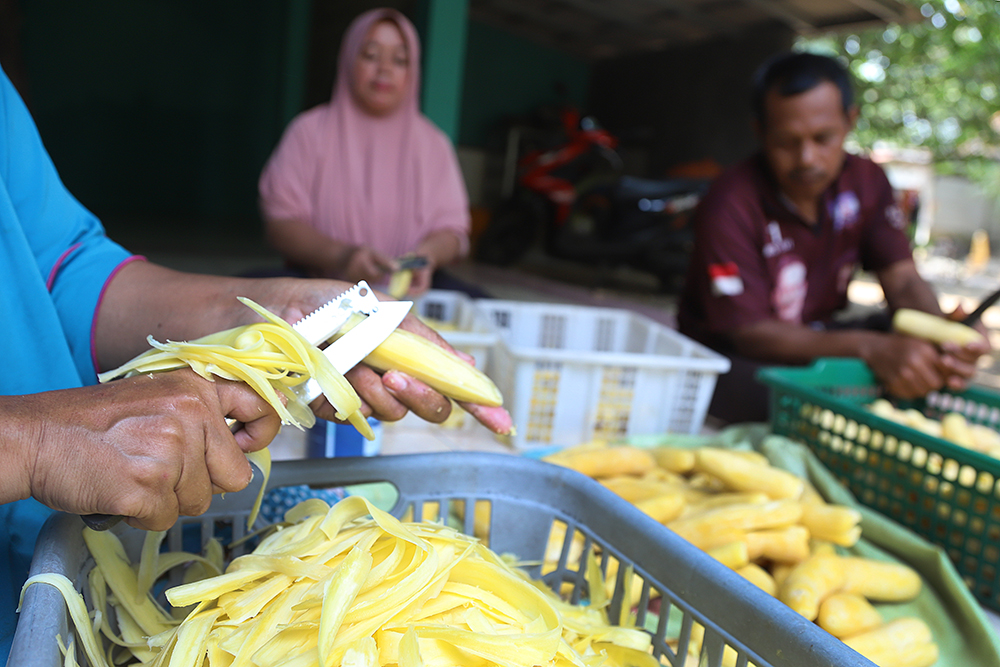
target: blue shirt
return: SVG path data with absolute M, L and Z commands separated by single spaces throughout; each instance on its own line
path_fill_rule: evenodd
M 21 395 L 96 383 L 96 372 L 92 351 L 93 322 L 103 289 L 118 267 L 130 257 L 129 253 L 106 237 L 101 223 L 66 190 L 45 148 L 27 108 L 5 74 L 0 69 L 0 282 L 0 355 L 3 370 L 0 374 L 0 395 Z M 0 660 L 6 662 L 16 622 L 15 611 L 20 589 L 26 577 L 38 530 L 51 511 L 33 499 L 0 505 Z

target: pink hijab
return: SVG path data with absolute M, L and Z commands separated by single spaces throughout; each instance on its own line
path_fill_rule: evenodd
M 299 114 L 289 125 L 261 175 L 259 189 L 262 212 L 267 219 L 304 221 L 330 236 L 346 243 L 371 247 L 393 258 L 412 252 L 429 233 L 449 229 L 460 239 L 463 256 L 467 251 L 470 224 L 467 195 L 455 153 L 448 137 L 418 110 L 420 48 L 416 30 L 407 18 L 394 9 L 377 9 L 363 13 L 352 22 L 343 39 L 338 60 L 338 73 L 331 101 Z M 384 18 L 396 22 L 407 45 L 409 58 L 408 91 L 399 109 L 385 117 L 372 117 L 356 105 L 351 89 L 352 69 L 370 28 Z

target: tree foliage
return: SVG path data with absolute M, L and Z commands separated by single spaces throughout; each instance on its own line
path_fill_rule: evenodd
M 847 34 L 831 34 L 818 39 L 803 39 L 799 48 L 824 51 L 841 57 L 854 74 L 860 114 L 854 137 L 861 146 L 923 147 L 930 151 L 939 170 L 964 174 L 997 192 L 1000 182 L 997 178 L 1000 155 L 1000 0 L 936 0 L 916 3 L 923 20 L 903 25 L 892 24 Z

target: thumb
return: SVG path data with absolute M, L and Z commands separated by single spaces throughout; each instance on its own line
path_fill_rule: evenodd
M 248 385 L 241 382 L 222 381 L 216 380 L 221 409 L 224 415 L 237 421 L 233 428 L 233 434 L 241 450 L 245 452 L 257 451 L 267 446 L 279 432 L 281 425 L 280 417 L 267 401 L 260 396 Z M 285 396 L 278 397 L 285 402 Z
M 375 250 L 370 250 L 371 258 L 375 266 L 381 271 L 391 273 L 399 270 L 399 265 L 397 261 Z
M 960 321 L 964 319 L 968 314 L 960 302 L 952 312 L 948 314 L 947 319 L 954 321 Z

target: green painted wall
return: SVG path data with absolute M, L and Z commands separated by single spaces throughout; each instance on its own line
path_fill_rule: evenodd
M 100 2 L 76 2 L 72 0 L 23 0 L 22 52 L 27 76 L 27 99 L 45 142 L 70 191 L 103 219 L 112 234 L 129 239 L 140 221 L 170 220 L 184 239 L 223 231 L 257 237 L 256 218 L 256 177 L 302 92 L 302 77 L 287 76 L 287 69 L 302 70 L 288 59 L 304 58 L 304 50 L 289 43 L 304 26 L 302 0 L 213 0 L 209 2 L 158 2 L 154 0 L 104 0 Z M 130 227 L 118 221 L 133 220 Z
M 422 4 L 418 26 L 423 47 L 422 86 L 422 111 L 454 141 L 457 139 L 462 105 L 462 88 L 466 48 L 466 34 L 468 22 L 468 0 L 425 0 Z
M 581 107 L 586 107 L 589 78 L 589 69 L 586 63 L 558 51 L 550 49 L 479 22 L 470 21 L 468 25 L 463 100 L 458 141 L 462 145 L 495 148 L 501 146 L 506 136 L 504 125 L 505 118 L 532 113 L 539 105 L 569 101 Z M 555 91 L 557 84 L 565 88 L 565 98 Z
M 103 220 L 112 236 L 141 251 L 148 240 L 188 251 L 205 242 L 262 246 L 256 202 L 256 184 L 260 170 L 293 114 L 329 97 L 340 34 L 355 14 L 378 4 L 373 0 L 208 0 L 204 2 L 163 2 L 159 0 L 21 0 L 20 55 L 24 65 L 26 98 L 48 148 L 69 189 Z M 561 82 L 574 104 L 585 104 L 589 70 L 584 62 L 471 20 L 461 45 L 451 39 L 425 93 L 425 107 L 458 144 L 502 149 L 504 119 L 561 100 L 553 85 Z M 384 0 L 416 17 L 425 43 L 435 27 L 426 23 L 430 0 Z M 438 13 L 449 6 L 448 0 L 435 0 Z M 464 63 L 447 62 L 460 57 L 464 43 Z M 439 16 L 438 29 L 448 21 Z

